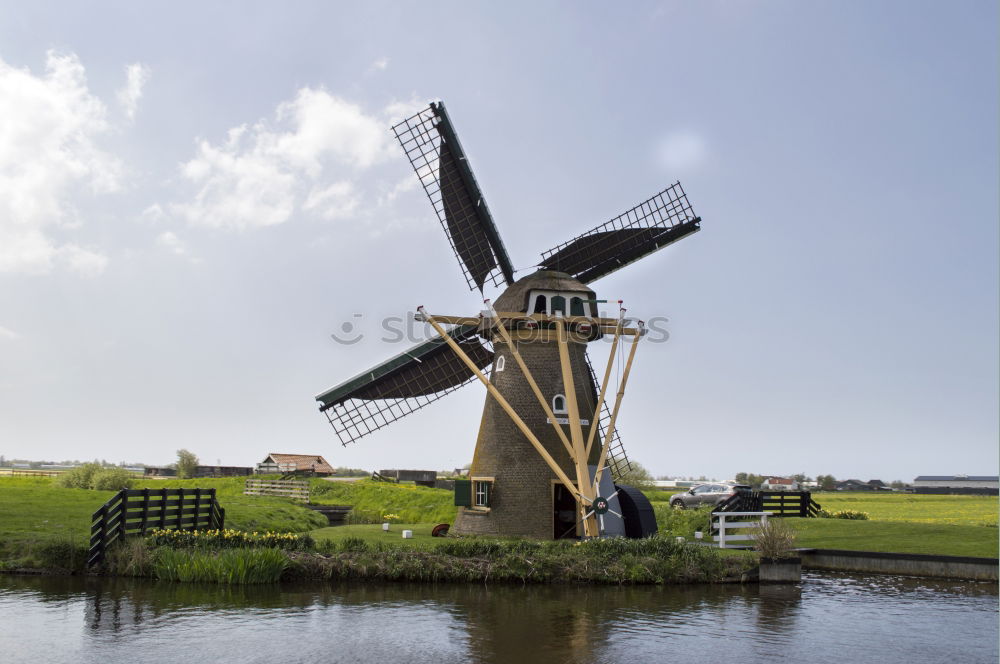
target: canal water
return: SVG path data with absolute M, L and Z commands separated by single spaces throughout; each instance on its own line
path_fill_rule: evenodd
M 201 586 L 177 583 L 89 578 L 0 576 L 0 663 L 182 663 L 186 664 L 372 662 L 390 664 L 414 662 L 607 663 L 723 662 L 730 664 L 766 662 L 997 663 L 998 659 L 998 594 L 996 584 L 978 584 L 883 576 L 850 576 L 808 572 L 796 586 L 579 587 L 359 584 L 253 587 Z

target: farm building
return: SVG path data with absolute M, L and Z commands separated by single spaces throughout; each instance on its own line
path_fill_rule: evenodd
M 953 476 L 917 476 L 913 482 L 913 487 L 916 493 L 979 493 L 991 495 L 997 495 L 1000 490 L 1000 477 L 991 476 L 951 475 Z
M 313 474 L 319 476 L 334 475 L 334 469 L 321 455 L 286 454 L 271 453 L 261 462 L 257 464 L 257 473 L 264 474 Z
M 761 490 L 778 491 L 795 491 L 799 488 L 797 483 L 794 479 L 781 477 L 768 477 L 761 485 Z

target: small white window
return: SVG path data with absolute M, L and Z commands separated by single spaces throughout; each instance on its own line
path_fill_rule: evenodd
M 566 406 L 565 396 L 561 394 L 556 394 L 552 399 L 552 410 L 554 414 L 563 414 L 567 413 Z
M 500 372 L 504 371 L 505 367 L 505 356 L 499 356 L 496 361 L 494 372 Z

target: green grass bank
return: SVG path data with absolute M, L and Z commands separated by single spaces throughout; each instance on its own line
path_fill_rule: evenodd
M 437 523 L 453 523 L 455 512 L 451 491 L 362 480 L 353 482 L 310 481 L 313 503 L 353 505 L 352 525 L 330 528 L 322 515 L 288 499 L 244 496 L 242 478 L 187 480 L 138 480 L 135 487 L 161 488 L 190 487 L 214 488 L 227 513 L 226 527 L 241 530 L 311 533 L 321 545 L 338 547 L 344 540 L 360 540 L 373 547 L 391 547 L 398 552 L 429 553 L 452 539 L 430 538 L 430 529 Z M 991 557 L 998 557 L 997 497 L 838 492 L 814 494 L 827 511 L 856 510 L 870 514 L 869 521 L 848 521 L 836 519 L 789 519 L 797 532 L 799 546 L 869 551 Z M 49 477 L 0 477 L 0 570 L 17 568 L 82 571 L 92 513 L 115 492 L 61 488 Z M 648 494 L 653 503 L 663 538 L 690 537 L 707 526 L 708 510 L 674 511 L 668 504 L 671 492 L 652 491 Z M 394 516 L 390 534 L 365 523 L 380 524 L 388 514 Z M 399 534 L 405 527 L 414 531 L 415 539 L 403 540 Z

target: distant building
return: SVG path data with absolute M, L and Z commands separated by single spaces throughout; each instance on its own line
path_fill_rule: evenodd
M 702 482 L 686 480 L 654 480 L 653 483 L 657 489 L 663 489 L 663 490 L 679 488 L 688 488 L 707 482 Z
M 1000 493 L 1000 477 L 994 476 L 951 475 L 953 476 L 917 476 L 913 482 L 913 490 L 917 493 L 971 493 L 993 495 Z
M 798 485 L 795 479 L 779 477 L 769 477 L 764 480 L 761 485 L 761 489 L 767 491 L 794 491 L 798 489 Z
M 285 454 L 271 453 L 261 462 L 257 464 L 256 472 L 260 474 L 313 474 L 319 476 L 327 476 L 335 474 L 333 467 L 320 455 Z
M 835 489 L 838 491 L 870 491 L 874 488 L 867 483 L 856 479 L 847 479 L 849 480 L 839 481 L 835 483 Z
M 191 477 L 198 478 L 214 478 L 247 476 L 252 475 L 255 470 L 251 467 L 217 466 L 198 465 L 195 469 L 194 473 Z M 148 466 L 143 469 L 143 477 L 155 477 L 172 478 L 177 476 L 177 472 L 175 468 L 167 467 L 154 467 Z

